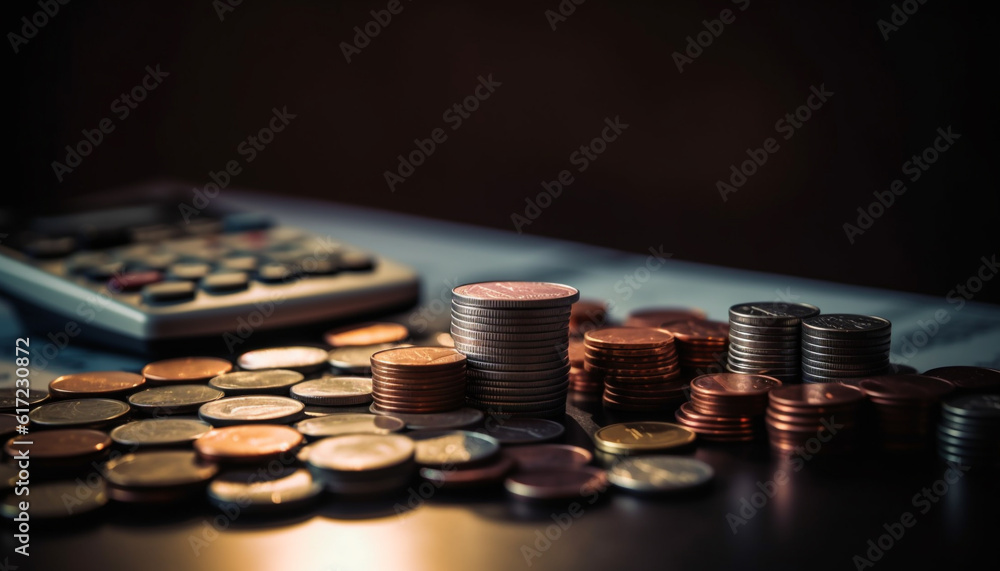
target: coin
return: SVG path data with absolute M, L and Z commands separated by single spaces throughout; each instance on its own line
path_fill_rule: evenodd
M 481 433 L 460 430 L 440 431 L 433 431 L 427 430 L 414 433 L 408 436 L 414 440 L 416 448 L 415 457 L 417 464 L 424 466 L 441 467 L 469 465 L 482 462 L 499 453 L 500 445 L 496 439 Z
M 889 375 L 862 380 L 859 387 L 869 396 L 894 401 L 909 401 L 936 402 L 954 390 L 953 385 L 947 381 L 932 377 L 921 375 Z
M 983 419 L 992 422 L 1000 420 L 1000 396 L 988 394 L 980 395 L 963 395 L 950 398 L 942 402 L 943 411 L 953 416 L 974 419 Z
M 415 443 L 409 438 L 395 434 L 378 435 L 366 434 L 354 434 L 321 439 L 303 449 L 300 457 L 307 465 L 314 478 L 323 483 L 326 488 L 336 493 L 356 495 L 378 494 L 405 487 L 414 472 Z
M 538 443 L 554 440 L 563 435 L 565 428 L 562 424 L 550 420 L 525 418 L 511 419 L 488 423 L 483 427 L 476 430 L 497 439 L 502 445 L 510 445 Z
M 460 429 L 474 426 L 483 420 L 484 416 L 482 411 L 470 408 L 463 408 L 447 412 L 426 414 L 400 414 L 381 411 L 373 404 L 370 409 L 372 413 L 391 416 L 404 421 L 408 430 L 419 430 Z
M 591 466 L 577 466 L 562 468 L 552 468 L 544 470 L 520 472 L 508 477 L 505 483 L 505 487 L 510 494 L 523 498 L 537 500 L 570 499 L 593 496 L 607 490 L 607 479 L 605 471 Z
M 29 412 L 30 422 L 39 427 L 52 428 L 79 428 L 90 427 L 97 428 L 113 424 L 125 416 L 130 410 L 129 405 L 117 400 L 93 398 L 95 399 L 74 399 L 57 401 L 43 404 Z
M 204 462 L 192 451 L 145 451 L 123 455 L 105 462 L 101 470 L 104 477 L 111 486 L 122 488 L 126 492 L 133 490 L 141 493 L 131 497 L 127 494 L 117 495 L 115 489 L 109 487 L 109 495 L 114 499 L 129 501 L 134 499 L 143 500 L 142 491 L 149 490 L 172 492 L 190 492 L 194 488 L 205 484 L 219 472 L 216 464 Z
M 371 414 L 353 413 L 338 413 L 314 418 L 310 418 L 299 422 L 295 425 L 296 429 L 307 437 L 314 439 L 347 434 L 386 434 L 398 432 L 404 429 L 406 425 L 404 421 L 396 417 Z
M 478 320 L 480 319 L 502 321 L 514 320 L 526 323 L 536 319 L 544 321 L 552 320 L 561 321 L 568 321 L 571 315 L 571 310 L 563 306 L 547 308 L 532 308 L 528 309 L 516 308 L 483 308 L 465 304 L 452 300 L 452 315 Z
M 336 348 L 328 352 L 327 360 L 330 365 L 342 371 L 357 373 L 362 373 L 370 370 L 372 355 L 380 351 L 409 346 L 392 343 L 386 343 L 373 345 L 353 347 Z
M 567 285 L 542 282 L 508 282 L 485 282 L 461 285 L 453 289 L 453 299 L 458 303 L 481 308 L 543 308 L 568 306 L 579 300 L 579 291 Z
M 692 443 L 695 439 L 695 433 L 676 424 L 661 422 L 646 421 L 615 424 L 604 427 L 595 432 L 594 437 L 595 446 L 606 452 L 627 455 L 660 451 L 678 448 Z
M 25 458 L 30 455 L 32 468 L 61 468 L 85 466 L 104 457 L 111 446 L 111 440 L 106 433 L 97 430 L 85 429 L 57 429 L 35 432 L 29 437 L 14 437 L 7 441 L 4 447 L 5 453 L 11 457 L 23 457 L 18 454 L 23 453 Z M 18 443 L 26 440 L 31 443 Z
M 284 467 L 277 471 L 262 473 L 258 470 L 235 470 L 223 472 L 209 484 L 207 491 L 210 502 L 223 510 L 235 504 L 248 513 L 257 512 L 271 512 L 280 509 L 298 508 L 310 504 L 323 490 L 323 484 L 315 480 L 306 468 Z
M 300 446 L 303 441 L 303 435 L 294 429 L 280 425 L 254 424 L 252 425 L 239 425 L 213 429 L 194 442 L 194 449 L 204 460 L 225 463 L 264 463 L 270 460 L 279 458 Z
M 440 468 L 430 467 L 422 467 L 419 471 L 420 476 L 437 486 L 448 489 L 453 488 L 462 488 L 495 484 L 502 482 L 505 476 L 513 470 L 515 466 L 514 460 L 506 455 L 500 454 L 493 462 L 483 465 L 478 465 L 467 467 L 460 467 L 452 466 Z
M 326 377 L 319 379 L 300 383 L 292 387 L 290 393 L 292 397 L 305 403 L 330 406 L 362 404 L 371 402 L 372 386 L 372 379 L 363 377 Z
M 105 482 L 99 478 L 92 483 L 88 479 L 88 494 L 79 494 L 79 481 L 50 481 L 32 482 L 30 489 L 30 517 L 34 520 L 58 520 L 88 514 L 103 507 L 109 502 Z M 16 519 L 21 513 L 20 504 L 26 501 L 24 497 L 11 492 L 0 505 L 0 514 L 9 519 Z M 72 498 L 73 502 L 67 502 L 66 498 Z
M 372 355 L 371 360 L 372 366 L 392 367 L 428 371 L 453 370 L 457 367 L 461 367 L 466 362 L 466 357 L 454 349 L 445 347 L 408 347 L 385 350 Z
M 193 383 L 206 382 L 212 378 L 231 371 L 234 366 L 227 360 L 209 357 L 186 357 L 157 361 L 146 365 L 142 370 L 142 374 L 146 381 L 152 384 L 181 383 Z
M 198 410 L 199 418 L 215 426 L 227 426 L 241 424 L 286 424 L 298 420 L 305 408 L 304 404 L 291 398 L 275 396 L 253 395 L 249 396 L 229 397 L 203 404 Z
M 277 347 L 250 351 L 240 356 L 237 362 L 241 369 L 251 371 L 270 369 L 285 369 L 305 373 L 313 372 L 324 367 L 328 358 L 328 351 L 320 348 L 304 346 L 293 346 L 289 347 Z
M 565 468 L 585 466 L 593 460 L 593 455 L 587 450 L 581 447 L 563 444 L 532 444 L 534 445 L 512 447 L 504 450 L 504 454 L 515 460 L 517 471 L 530 471 L 545 470 L 555 468 Z
M 584 337 L 587 346 L 597 348 L 620 349 L 649 349 L 662 347 L 673 343 L 674 337 L 667 331 L 650 328 L 607 328 L 589 332 Z
M 409 331 L 405 326 L 396 323 L 370 322 L 335 329 L 328 331 L 324 334 L 324 339 L 327 344 L 333 347 L 347 347 L 366 346 L 387 343 L 394 343 L 402 341 L 409 337 Z
M 206 385 L 180 384 L 155 387 L 138 392 L 129 397 L 129 403 L 138 410 L 148 414 L 182 414 L 196 411 L 204 404 L 223 398 L 224 392 Z
M 608 482 L 618 487 L 635 492 L 650 493 L 676 492 L 689 490 L 703 486 L 712 481 L 714 477 L 714 469 L 708 464 L 697 459 L 662 455 L 649 455 L 632 458 L 621 458 L 610 467 L 607 473 Z
M 228 396 L 244 394 L 286 394 L 291 387 L 304 379 L 302 374 L 293 370 L 270 369 L 268 370 L 231 372 L 215 377 L 209 381 L 209 386 L 222 391 Z
M 932 369 L 925 372 L 925 376 L 940 378 L 953 384 L 958 392 L 1000 392 L 1000 371 L 983 367 L 961 366 L 950 366 Z
M 791 326 L 799 324 L 801 320 L 820 314 L 819 308 L 807 304 L 778 302 L 752 302 L 732 306 L 729 310 L 730 321 L 746 324 L 774 327 Z
M 883 318 L 871 316 L 848 314 L 826 314 L 810 317 L 802 320 L 803 333 L 819 338 L 850 339 L 881 337 L 887 336 L 891 328 L 891 323 Z
M 49 393 L 43 390 L 35 389 L 0 388 L 0 413 L 13 412 L 18 408 L 33 408 L 49 399 Z
M 72 374 L 58 377 L 49 383 L 49 392 L 56 398 L 78 398 L 97 397 L 116 398 L 124 396 L 142 386 L 146 382 L 142 375 L 120 371 L 98 371 Z
M 196 419 L 176 418 L 156 418 L 135 421 L 114 428 L 110 434 L 111 439 L 119 445 L 133 447 L 177 446 L 190 444 L 200 437 L 209 432 L 212 428 L 210 424 Z

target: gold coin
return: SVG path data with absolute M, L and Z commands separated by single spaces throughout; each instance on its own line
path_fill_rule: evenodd
M 611 425 L 599 429 L 594 435 L 595 446 L 603 451 L 615 454 L 632 454 L 666 450 L 687 445 L 693 442 L 696 436 L 694 432 L 676 424 L 661 422 L 630 422 Z

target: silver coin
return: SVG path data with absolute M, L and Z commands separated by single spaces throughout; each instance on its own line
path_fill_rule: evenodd
M 301 382 L 305 377 L 297 371 L 278 369 L 271 370 L 249 371 L 240 371 L 227 373 L 213 378 L 207 383 L 212 387 L 223 391 L 228 396 L 243 394 L 284 394 L 295 384 Z
M 706 463 L 697 459 L 663 455 L 648 455 L 635 457 L 619 458 L 610 467 L 607 473 L 608 481 L 615 486 L 638 492 L 673 492 L 692 489 L 705 485 L 714 478 L 714 469 Z
M 57 401 L 41 405 L 30 411 L 29 416 L 31 423 L 43 427 L 56 427 L 60 428 L 94 426 L 101 426 L 111 424 L 125 416 L 130 410 L 129 405 L 121 401 L 109 399 L 95 399 L 77 399 Z
M 468 428 L 474 426 L 484 419 L 484 414 L 479 410 L 468 408 L 463 408 L 448 412 L 424 414 L 409 414 L 393 413 L 381 411 L 373 404 L 369 410 L 375 414 L 392 416 L 404 421 L 408 430 L 435 430 Z
M 802 320 L 802 332 L 816 337 L 831 338 L 845 338 L 850 339 L 864 337 L 880 337 L 888 335 L 891 330 L 891 322 L 881 317 L 849 314 L 826 314 Z
M 303 382 L 291 387 L 290 395 L 299 401 L 309 404 L 329 406 L 362 404 L 371 402 L 372 398 L 373 383 L 372 378 L 347 376 L 328 376 L 319 379 Z
M 416 443 L 415 461 L 421 466 L 442 467 L 457 467 L 483 461 L 492 457 L 500 451 L 500 443 L 494 438 L 482 433 L 459 430 L 447 431 L 419 431 L 409 435 Z
M 558 438 L 564 434 L 565 428 L 562 424 L 550 420 L 526 418 L 511 418 L 486 423 L 476 431 L 489 435 L 504 445 L 526 444 L 547 442 Z
M 571 310 L 569 306 L 548 308 L 530 309 L 492 309 L 475 307 L 452 301 L 452 314 L 466 320 L 475 320 L 481 318 L 493 320 L 515 320 L 524 321 L 534 319 L 538 319 L 542 321 L 569 319 L 571 315 Z
M 68 518 L 92 512 L 106 505 L 109 500 L 104 480 L 98 478 L 96 482 L 87 481 L 86 494 L 79 493 L 81 485 L 77 480 L 57 481 L 32 481 L 30 488 L 30 497 L 9 493 L 0 506 L 0 512 L 5 518 L 14 519 L 22 513 L 19 504 L 29 500 L 31 520 L 55 520 Z M 16 569 L 13 565 L 7 568 Z
M 803 319 L 819 315 L 820 311 L 817 307 L 806 304 L 778 302 L 752 302 L 732 306 L 729 310 L 729 320 L 751 325 L 763 325 L 773 327 L 795 326 Z
M 371 356 L 379 351 L 412 346 L 408 344 L 386 343 L 372 345 L 338 348 L 328 351 L 327 360 L 330 365 L 338 369 L 349 372 L 359 373 L 369 371 L 371 367 Z
M 179 414 L 197 411 L 203 404 L 223 398 L 225 393 L 217 389 L 204 385 L 192 384 L 184 385 L 170 385 L 146 389 L 130 396 L 129 403 L 137 409 L 148 413 Z
M 245 353 L 239 357 L 238 364 L 242 370 L 253 371 L 271 369 L 285 369 L 305 373 L 316 371 L 324 367 L 328 358 L 327 350 L 314 347 L 302 346 L 293 346 L 291 347 L 279 347 L 255 350 Z
M 337 436 L 349 434 L 386 434 L 398 432 L 404 429 L 406 425 L 404 421 L 393 416 L 358 413 L 338 413 L 304 420 L 297 423 L 294 427 L 305 436 L 315 439 L 331 436 Z
M 117 427 L 111 431 L 110 435 L 113 441 L 119 445 L 135 447 L 151 446 L 171 446 L 187 444 L 192 442 L 212 429 L 211 425 L 200 420 L 181 418 L 157 418 L 134 421 Z
M 568 339 L 569 331 L 568 325 L 555 330 L 538 332 L 499 332 L 493 328 L 465 329 L 453 321 L 450 331 L 453 338 L 458 337 L 480 341 L 485 343 L 502 342 L 536 342 L 540 341 L 547 342 Z
M 568 359 L 563 359 L 551 360 L 540 363 L 529 363 L 525 364 L 515 363 L 500 363 L 485 361 L 479 361 L 472 359 L 467 359 L 467 368 L 472 369 L 490 371 L 526 372 L 535 371 L 557 369 L 571 364 Z
M 298 507 L 308 503 L 319 495 L 323 489 L 322 483 L 314 480 L 310 472 L 303 468 L 286 467 L 276 472 L 269 472 L 258 470 L 237 470 L 224 472 L 215 478 L 209 485 L 207 491 L 210 502 L 223 509 L 231 504 L 238 504 L 241 510 L 254 511 L 270 511 Z
M 202 462 L 194 451 L 146 451 L 124 455 L 108 461 L 102 468 L 103 475 L 109 484 L 126 488 L 164 488 L 193 485 L 207 482 L 218 473 L 218 465 Z
M 28 407 L 33 408 L 37 405 L 49 399 L 49 392 L 39 389 L 19 389 L 11 387 L 9 388 L 0 388 L 0 413 L 13 412 L 18 408 Z
M 322 470 L 360 474 L 385 470 L 405 465 L 414 459 L 416 447 L 414 441 L 405 436 L 394 434 L 377 435 L 373 434 L 355 434 L 322 439 L 303 448 L 300 458 L 312 467 Z
M 304 411 L 305 406 L 302 402 L 286 397 L 258 395 L 229 397 L 204 404 L 198 410 L 199 418 L 217 427 L 241 424 L 256 424 L 265 423 L 286 424 L 298 420 Z

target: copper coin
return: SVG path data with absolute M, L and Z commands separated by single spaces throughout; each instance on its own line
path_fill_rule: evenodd
M 672 321 L 659 327 L 670 332 L 678 342 L 694 344 L 723 344 L 728 340 L 729 332 L 729 324 L 725 322 L 702 320 Z
M 49 391 L 55 398 L 115 397 L 123 395 L 139 388 L 146 382 L 142 375 L 121 371 L 101 371 L 97 372 L 86 372 L 60 376 L 49 383 Z
M 149 383 L 191 383 L 206 382 L 212 378 L 230 372 L 234 367 L 228 360 L 210 357 L 186 357 L 157 361 L 146 365 L 142 370 L 142 374 Z
M 495 461 L 487 465 L 461 468 L 457 467 L 448 467 L 442 468 L 424 467 L 419 470 L 421 477 L 443 488 L 459 488 L 494 484 L 502 482 L 504 477 L 514 469 L 515 463 L 513 459 L 502 453 Z
M 704 394 L 729 398 L 749 398 L 766 395 L 769 391 L 782 386 L 782 382 L 772 377 L 761 375 L 751 375 L 731 373 L 720 373 L 699 376 L 691 381 L 691 391 Z
M 485 282 L 462 285 L 453 289 L 453 300 L 464 305 L 486 308 L 515 308 L 522 309 L 567 306 L 579 300 L 579 291 L 575 288 L 560 284 L 541 282 L 528 282 L 509 281 L 505 282 Z
M 582 366 L 585 359 L 585 345 L 583 341 L 573 337 L 569 342 L 568 354 L 570 364 L 574 366 Z
M 466 356 L 452 348 L 444 347 L 406 347 L 379 351 L 371 356 L 372 367 L 383 367 L 398 369 L 413 369 L 419 371 L 434 371 L 451 369 L 462 366 L 466 361 Z
M 871 398 L 877 398 L 892 401 L 909 401 L 936 402 L 954 390 L 954 386 L 949 381 L 923 375 L 903 374 L 905 375 L 889 375 L 862 380 L 859 387 Z
M 504 454 L 514 460 L 518 471 L 544 470 L 554 468 L 567 468 L 583 466 L 589 464 L 593 459 L 593 455 L 587 450 L 581 447 L 563 444 L 536 444 L 504 448 Z
M 952 383 L 958 391 L 971 392 L 1000 392 L 1000 370 L 981 367 L 965 366 L 950 366 L 937 368 L 926 371 L 923 375 L 941 379 Z
M 704 311 L 696 308 L 666 307 L 660 308 L 647 308 L 636 310 L 631 312 L 623 325 L 630 327 L 659 327 L 667 323 L 697 319 L 704 319 L 708 316 Z
M 354 325 L 331 330 L 324 333 L 324 339 L 327 344 L 333 347 L 364 346 L 385 343 L 391 343 L 403 341 L 409 337 L 409 331 L 405 326 L 395 323 L 371 322 L 358 325 Z
M 250 351 L 240 356 L 238 362 L 241 369 L 249 371 L 272 369 L 286 369 L 303 373 L 307 373 L 319 370 L 325 366 L 329 357 L 329 351 L 320 348 L 305 346 L 290 346 L 288 347 L 277 347 Z
M 807 406 L 835 406 L 862 402 L 865 397 L 865 393 L 856 388 L 844 385 L 828 383 L 826 384 L 796 385 L 788 385 L 772 390 L 768 393 L 770 402 L 785 405 L 802 407 Z
M 14 437 L 7 441 L 3 449 L 9 456 L 14 457 L 20 452 L 25 452 L 40 466 L 64 466 L 85 465 L 107 453 L 112 443 L 110 437 L 102 431 L 85 429 L 57 429 L 36 432 L 27 437 Z M 28 439 L 32 444 L 16 444 Z
M 213 429 L 195 441 L 193 446 L 200 457 L 208 461 L 245 463 L 252 462 L 265 462 L 290 452 L 302 444 L 304 436 L 295 429 L 280 425 L 256 424 L 254 425 L 239 425 Z
M 601 329 L 589 332 L 585 336 L 585 343 L 591 347 L 617 349 L 649 349 L 663 347 L 673 343 L 674 337 L 668 332 L 652 328 L 641 328 L 615 327 Z
M 604 470 L 588 466 L 574 466 L 576 467 L 551 468 L 544 470 L 521 472 L 513 475 L 506 480 L 505 487 L 511 494 L 529 499 L 545 500 L 558 499 L 570 499 L 590 496 L 605 491 L 608 485 L 606 474 Z
M 646 357 L 653 359 L 669 357 L 676 353 L 676 349 L 672 346 L 668 345 L 647 349 L 619 349 L 603 348 L 590 345 L 584 342 L 584 357 L 591 357 L 610 360 L 627 359 Z
M 840 414 L 857 412 L 864 404 L 863 402 L 857 403 L 850 403 L 845 405 L 831 406 L 812 406 L 808 405 L 794 406 L 782 404 L 772 401 L 766 406 L 776 411 L 787 414 L 802 415 L 810 415 L 819 416 L 833 414 Z
M 714 415 L 710 413 L 703 413 L 695 409 L 690 402 L 682 404 L 679 410 L 681 413 L 691 420 L 699 422 L 726 425 L 732 425 L 747 426 L 751 425 L 754 421 L 753 417 L 747 416 L 726 416 Z

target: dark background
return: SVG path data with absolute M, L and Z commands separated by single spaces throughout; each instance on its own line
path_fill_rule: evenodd
M 404 9 L 349 64 L 340 50 L 386 1 L 349 3 L 320 1 L 244 2 L 219 19 L 216 2 L 70 2 L 15 53 L 6 37 L 9 178 L 3 200 L 43 211 L 62 199 L 161 176 L 186 180 L 200 188 L 230 160 L 243 160 L 236 146 L 268 123 L 272 108 L 286 108 L 298 118 L 233 179 L 232 186 L 340 201 L 513 230 L 511 216 L 563 169 L 573 169 L 569 154 L 600 133 L 605 117 L 620 116 L 629 128 L 524 231 L 640 252 L 662 244 L 675 258 L 942 295 L 977 272 L 981 257 L 997 253 L 1000 200 L 991 167 L 995 158 L 996 54 L 990 20 L 976 3 L 929 0 L 885 41 L 876 23 L 893 15 L 889 1 L 751 2 L 745 11 L 730 1 L 615 2 L 588 0 L 552 30 L 544 14 L 559 2 L 402 2 Z M 902 174 L 901 164 L 933 143 L 937 129 L 950 126 L 962 137 L 852 245 L 842 228 Z M 780 148 L 740 190 L 723 202 L 715 184 L 768 137 L 779 137 Z M 439 126 L 449 138 L 392 194 L 382 174 Z M 51 166 L 104 117 L 112 117 L 117 128 L 60 183 Z M 670 56 L 728 7 L 737 18 L 680 74 Z M 502 84 L 458 130 L 452 131 L 441 113 L 475 91 L 478 76 L 490 74 Z M 775 121 L 805 102 L 813 85 L 835 93 L 787 142 L 775 133 Z M 149 64 L 171 74 L 123 121 L 110 111 L 111 102 L 140 82 Z M 21 34 L 22 18 L 40 10 L 36 2 L 4 2 L 3 32 Z M 1000 284 L 989 284 L 975 299 L 1000 302 Z

